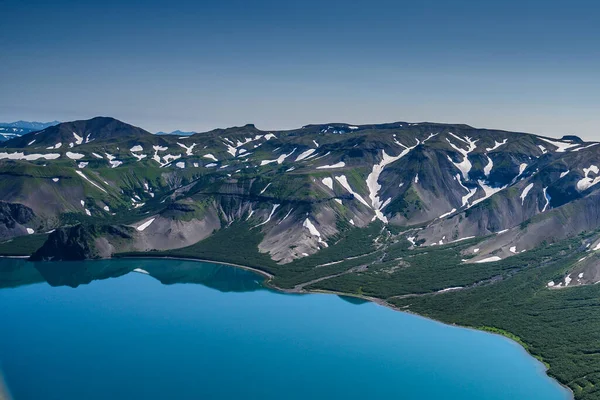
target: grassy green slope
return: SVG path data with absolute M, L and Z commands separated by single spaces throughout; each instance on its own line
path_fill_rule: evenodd
M 600 314 L 598 310 L 600 303 L 600 287 L 594 286 L 549 290 L 546 286 L 547 282 L 564 274 L 578 255 L 569 255 L 580 243 L 578 239 L 572 239 L 555 246 L 532 250 L 527 258 L 519 257 L 496 263 L 507 268 L 518 263 L 519 272 L 493 284 L 484 285 L 466 290 L 433 295 L 403 298 L 387 299 L 391 304 L 444 322 L 474 327 L 503 334 L 521 342 L 528 351 L 550 366 L 548 373 L 573 390 L 577 399 L 600 399 L 600 353 Z M 557 261 L 551 260 L 563 252 L 565 256 Z
M 0 256 L 29 256 L 42 246 L 48 237 L 48 234 L 36 234 L 30 235 L 20 236 L 0 243 Z

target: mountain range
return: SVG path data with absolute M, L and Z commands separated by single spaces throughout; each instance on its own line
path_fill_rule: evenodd
M 29 133 L 35 131 L 47 128 L 47 127 L 59 124 L 59 121 L 54 121 L 45 123 L 39 122 L 19 121 L 15 121 L 17 122 L 5 123 L 0 122 L 0 142 Z
M 72 232 L 77 223 L 96 225 L 109 223 L 118 233 L 97 229 L 93 251 L 80 257 L 107 257 L 122 251 L 170 250 L 192 245 L 239 221 L 262 236 L 256 250 L 281 265 L 310 256 L 334 244 L 351 229 L 365 229 L 375 222 L 400 231 L 408 244 L 415 247 L 439 246 L 475 238 L 482 239 L 462 252 L 466 263 L 493 262 L 600 227 L 598 145 L 571 135 L 558 139 L 531 134 L 474 128 L 466 125 L 403 122 L 355 126 L 339 123 L 305 126 L 297 130 L 266 132 L 249 125 L 183 136 L 157 135 L 111 118 L 100 117 L 87 120 L 61 123 L 2 142 L 0 157 L 2 212 L 1 240 L 31 233 L 61 229 L 50 236 L 48 243 Z M 565 277 L 556 286 L 595 283 L 600 273 L 593 251 L 573 268 L 578 278 Z M 58 257 L 45 246 L 42 258 Z M 598 247 L 595 241 L 589 243 L 591 249 Z
M 0 143 L 0 256 L 27 256 L 32 261 L 95 259 L 117 257 L 162 257 L 193 258 L 246 266 L 261 271 L 272 287 L 296 293 L 322 291 L 353 296 L 440 320 L 506 335 L 522 344 L 529 352 L 547 365 L 549 374 L 571 389 L 577 399 L 600 399 L 600 368 L 597 311 L 600 300 L 600 219 L 600 145 L 569 134 L 557 139 L 536 134 L 476 128 L 461 124 L 415 123 L 402 122 L 366 125 L 340 123 L 316 124 L 288 131 L 262 131 L 252 124 L 185 135 L 157 135 L 112 118 L 99 117 L 49 126 Z M 9 282 L 39 282 L 25 271 L 11 270 L 2 277 Z M 36 268 L 54 272 L 52 262 Z

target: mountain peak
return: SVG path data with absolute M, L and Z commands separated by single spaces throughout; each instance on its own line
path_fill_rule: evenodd
M 71 147 L 96 140 L 103 140 L 135 136 L 151 135 L 150 133 L 138 127 L 123 122 L 111 117 L 98 116 L 88 120 L 82 120 L 60 123 L 57 125 L 47 127 L 41 130 L 28 133 L 20 137 L 15 138 L 2 143 L 3 147 L 12 148 L 24 148 L 32 145 L 58 148 L 63 145 Z

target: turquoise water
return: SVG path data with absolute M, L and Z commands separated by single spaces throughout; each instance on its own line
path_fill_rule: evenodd
M 568 393 L 544 374 L 543 367 L 516 344 L 502 337 L 445 325 L 369 303 L 358 304 L 333 295 L 286 295 L 263 289 L 260 277 L 250 272 L 230 267 L 188 261 L 162 260 L 124 260 L 38 264 L 6 259 L 0 261 L 0 361 L 6 381 L 15 400 L 40 399 L 50 400 L 161 399 L 402 399 L 552 400 L 569 398 Z M 132 272 L 133 268 L 143 268 L 151 275 Z

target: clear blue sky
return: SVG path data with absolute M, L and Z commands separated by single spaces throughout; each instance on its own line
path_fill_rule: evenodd
M 509 0 L 500 1 L 430 0 L 415 1 L 311 0 L 298 1 L 238 0 L 188 1 L 50 1 L 0 0 L 0 120 L 72 120 L 100 115 L 113 116 L 149 130 L 200 130 L 252 123 L 263 129 L 295 128 L 308 123 L 334 122 L 369 123 L 403 120 L 468 123 L 472 125 L 534 132 L 556 136 L 569 133 L 600 141 L 600 5 L 597 1 Z

